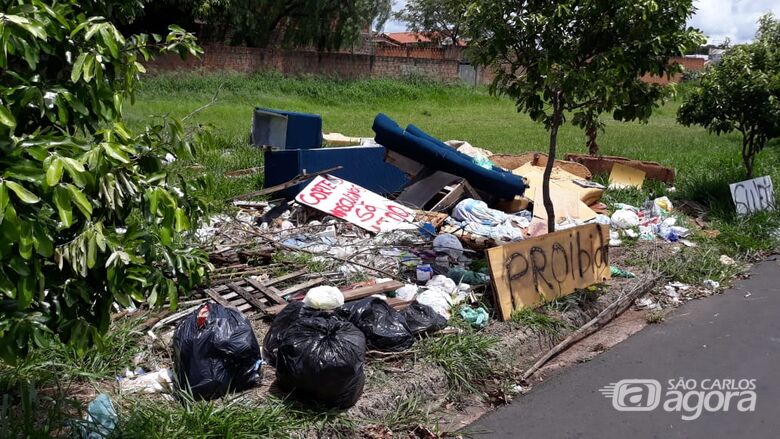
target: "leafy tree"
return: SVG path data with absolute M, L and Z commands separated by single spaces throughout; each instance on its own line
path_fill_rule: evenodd
M 548 230 L 554 230 L 554 211 L 549 192 L 549 181 L 556 152 L 558 130 L 570 114 L 574 124 L 586 128 L 592 125 L 594 116 L 611 110 L 617 120 L 648 119 L 657 100 L 665 93 L 660 86 L 642 83 L 639 78 L 644 74 L 669 75 L 680 71 L 679 66 L 668 63 L 668 59 L 702 43 L 704 39 L 698 31 L 686 27 L 686 22 L 694 10 L 691 0 L 603 0 L 589 1 L 567 0 L 554 2 L 539 0 L 488 0 L 472 3 L 468 13 L 468 27 L 473 37 L 470 44 L 475 62 L 494 67 L 496 75 L 491 90 L 495 93 L 502 93 L 514 99 L 518 111 L 527 112 L 533 120 L 543 123 L 550 133 L 549 157 L 544 176 L 543 197 L 548 216 Z
M 759 30 L 753 43 L 734 46 L 726 52 L 719 63 L 701 75 L 699 84 L 688 96 L 678 111 L 678 121 L 685 126 L 699 125 L 718 135 L 737 131 L 742 135 L 741 156 L 748 178 L 752 178 L 756 156 L 765 146 L 769 139 L 780 136 L 780 21 L 775 20 L 771 14 L 766 14 L 759 22 Z
M 70 0 L 56 2 L 0 0 L 0 119 L 0 311 L 0 356 L 8 361 L 25 352 L 32 342 L 40 342 L 47 333 L 54 333 L 80 351 L 98 340 L 110 323 L 110 312 L 114 303 L 126 306 L 144 301 L 159 306 L 167 299 L 175 307 L 179 293 L 190 290 L 205 274 L 206 255 L 201 251 L 184 246 L 182 234 L 199 218 L 203 205 L 193 195 L 202 183 L 183 180 L 167 173 L 162 155 L 189 155 L 193 148 L 178 121 L 163 119 L 135 134 L 122 123 L 122 108 L 131 99 L 144 62 L 156 51 L 199 54 L 193 35 L 174 27 L 166 37 L 141 35 L 123 36 L 109 20 L 91 14 L 92 3 Z
M 411 31 L 424 35 L 434 41 L 445 42 L 457 44 L 465 33 L 465 15 L 471 2 L 467 0 L 410 0 L 403 9 L 395 14 L 396 19 L 407 23 Z
M 203 30 L 211 39 L 218 41 L 228 41 L 232 44 L 259 47 L 286 46 L 313 46 L 319 50 L 336 50 L 355 42 L 364 30 L 369 30 L 375 21 L 380 28 L 389 17 L 391 10 L 391 0 L 188 0 L 164 0 L 158 3 L 173 5 L 182 15 L 197 19 L 204 23 Z M 171 19 L 181 20 L 181 16 Z

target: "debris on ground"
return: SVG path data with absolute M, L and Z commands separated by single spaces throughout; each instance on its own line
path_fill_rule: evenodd
M 454 316 L 479 331 L 492 326 L 491 317 L 508 320 L 514 303 L 529 307 L 591 286 L 611 278 L 632 279 L 636 274 L 609 264 L 609 246 L 618 247 L 637 241 L 676 242 L 691 237 L 667 196 L 648 199 L 639 206 L 601 201 L 606 188 L 592 179 L 591 171 L 581 163 L 554 160 L 550 195 L 556 210 L 555 229 L 549 234 L 541 190 L 546 154 L 497 155 L 463 141 L 442 142 L 410 124 L 405 130 L 382 114 L 374 121 L 375 140 L 332 133 L 323 137 L 330 147 L 322 148 L 321 120 L 310 115 L 258 109 L 252 133 L 255 144 L 265 146 L 278 163 L 285 153 L 339 154 L 354 147 L 355 160 L 317 162 L 315 167 L 296 164 L 295 174 L 283 181 L 276 175 L 261 195 L 274 194 L 272 201 L 252 201 L 259 191 L 235 198 L 231 212 L 213 216 L 195 234 L 212 262 L 211 283 L 196 291 L 193 300 L 149 323 L 151 338 L 173 344 L 177 382 L 198 397 L 209 399 L 244 390 L 261 383 L 261 367 L 273 368 L 279 388 L 299 400 L 342 409 L 354 405 L 364 391 L 366 357 L 383 358 L 415 351 L 415 343 L 422 337 L 434 337 L 464 330 L 446 327 Z M 403 174 L 404 185 L 382 187 L 382 175 L 372 179 L 369 162 L 359 174 L 354 168 L 363 155 L 379 151 L 384 164 Z M 693 287 L 671 283 L 656 297 L 641 297 L 634 302 L 637 308 L 656 310 L 685 301 Z M 169 389 L 164 368 L 154 373 L 122 378 L 119 385 L 126 392 L 157 392 Z M 648 169 L 631 168 L 633 161 L 619 162 L 609 169 L 626 185 L 640 186 Z M 535 292 L 530 272 L 548 279 L 562 277 L 564 284 L 544 294 Z M 263 338 L 262 350 L 257 342 L 253 326 Z M 298 145 L 293 137 L 303 135 Z

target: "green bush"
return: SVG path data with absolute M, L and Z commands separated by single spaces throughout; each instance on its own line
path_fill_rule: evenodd
M 203 186 L 198 180 L 183 180 L 167 171 L 164 156 L 190 156 L 193 145 L 177 120 L 161 119 L 135 134 L 122 123 L 123 105 L 132 97 L 140 74 L 145 72 L 142 62 L 157 51 L 196 55 L 200 51 L 193 36 L 174 26 L 167 37 L 142 35 L 123 36 L 109 20 L 91 14 L 91 2 L 66 1 L 58 2 L 0 0 L 0 98 L 0 295 L 0 356 L 9 361 L 26 352 L 31 342 L 41 341 L 52 332 L 81 352 L 108 329 L 113 303 L 125 306 L 146 301 L 158 305 L 167 300 L 175 306 L 178 295 L 200 281 L 205 274 L 206 256 L 202 251 L 184 246 L 183 234 L 197 221 L 203 205 L 195 195 Z

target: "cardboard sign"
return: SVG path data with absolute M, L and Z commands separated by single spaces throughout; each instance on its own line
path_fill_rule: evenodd
M 730 186 L 732 197 L 735 204 L 737 213 L 741 215 L 751 214 L 757 212 L 775 209 L 775 202 L 773 186 L 770 175 L 729 185 Z
M 609 179 L 610 184 L 609 185 L 610 189 L 619 189 L 635 187 L 641 189 L 646 175 L 645 171 L 627 166 L 617 163 L 615 163 L 612 168 Z
M 487 253 L 496 300 L 502 320 L 509 320 L 513 311 L 528 307 L 534 307 L 545 302 L 570 294 L 577 289 L 584 288 L 611 278 L 609 259 L 609 227 L 601 224 L 588 224 L 577 227 L 506 245 L 489 249 Z
M 296 201 L 347 221 L 371 232 L 382 232 L 398 229 L 400 224 L 413 222 L 415 218 L 414 211 L 355 184 L 329 175 L 317 177 L 296 196 Z

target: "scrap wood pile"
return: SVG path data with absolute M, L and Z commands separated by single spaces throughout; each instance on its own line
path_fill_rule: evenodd
M 370 173 L 357 173 L 345 162 L 332 173 L 303 171 L 285 183 L 270 183 L 272 196 L 294 189 L 294 194 L 272 201 L 235 201 L 233 213 L 215 216 L 196 233 L 213 262 L 212 281 L 186 309 L 151 321 L 152 331 L 176 330 L 173 339 L 178 384 L 187 385 L 197 397 L 210 398 L 257 384 L 263 363 L 275 367 L 278 386 L 304 399 L 339 408 L 352 406 L 363 391 L 363 366 L 367 352 L 402 352 L 409 349 L 418 337 L 444 329 L 455 314 L 476 327 L 486 326 L 491 315 L 506 321 L 514 310 L 535 305 L 583 287 L 582 282 L 599 283 L 614 273 L 626 275 L 609 267 L 608 246 L 620 245 L 621 238 L 683 240 L 689 231 L 675 224 L 670 200 L 661 197 L 642 206 L 616 205 L 612 216 L 600 199 L 606 188 L 592 181 L 591 170 L 579 163 L 555 160 L 550 192 L 556 211 L 556 233 L 547 234 L 547 213 L 541 203 L 542 174 L 548 158 L 543 154 L 496 155 L 462 141 L 442 142 L 411 125 L 403 130 L 386 116 L 379 115 L 374 123 L 375 145 L 363 138 L 350 154 L 354 159 L 381 146 L 385 161 L 405 176 L 401 190 L 376 193 L 364 187 L 375 185 Z M 549 238 L 574 240 L 575 234 L 559 235 L 567 230 L 576 231 L 580 280 L 575 278 L 575 256 L 561 256 L 567 247 L 553 241 L 541 266 L 535 240 Z M 636 169 L 614 166 L 611 184 L 637 185 Z M 257 341 L 249 321 L 263 318 L 271 322 L 262 344 Z M 559 281 L 558 287 L 539 285 L 537 278 L 558 280 L 561 260 L 574 281 Z M 517 254 L 525 259 L 525 271 L 514 261 Z M 591 233 L 581 242 L 579 231 Z M 588 267 L 583 267 L 583 252 L 587 254 Z M 491 302 L 496 311 L 482 307 Z M 523 283 L 525 275 L 535 283 Z

